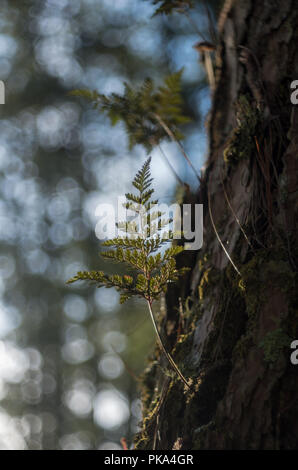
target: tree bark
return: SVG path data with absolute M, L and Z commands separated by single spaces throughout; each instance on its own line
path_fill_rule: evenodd
M 216 87 L 208 123 L 209 141 L 209 154 L 199 192 L 192 201 L 204 204 L 204 244 L 201 251 L 181 254 L 178 263 L 192 267 L 189 276 L 177 287 L 170 289 L 166 297 L 166 307 L 160 323 L 161 330 L 173 357 L 192 386 L 190 392 L 178 378 L 164 374 L 166 364 L 157 349 L 143 376 L 142 397 L 144 415 L 142 429 L 136 438 L 136 448 L 145 449 L 293 449 L 298 447 L 298 367 L 290 364 L 291 340 L 298 339 L 297 252 L 298 108 L 291 103 L 291 82 L 298 79 L 298 4 L 293 0 L 234 1 L 226 0 L 218 25 L 218 41 L 215 60 Z

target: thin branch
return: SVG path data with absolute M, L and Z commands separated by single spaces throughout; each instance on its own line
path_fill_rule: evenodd
M 207 14 L 208 20 L 208 25 L 209 33 L 210 37 L 215 44 L 217 41 L 217 36 L 216 31 L 214 25 L 213 19 L 211 14 L 209 6 L 206 1 L 207 0 L 203 0 L 204 8 Z
M 208 206 L 211 223 L 213 227 L 215 234 L 219 242 L 225 253 L 238 275 L 241 276 L 241 274 L 225 247 L 219 235 L 214 222 L 212 213 L 211 209 L 210 192 L 209 190 L 208 193 Z
M 149 311 L 157 337 L 158 341 L 159 344 L 162 350 L 168 361 L 172 367 L 187 387 L 190 388 L 190 386 L 185 378 L 181 372 L 171 356 L 167 351 L 164 345 L 158 329 L 157 326 L 156 322 L 152 309 L 151 302 L 147 299 L 147 303 Z
M 191 167 L 199 182 L 201 182 L 200 176 L 199 175 L 196 170 L 191 161 L 187 155 L 180 141 L 179 141 L 171 130 L 163 120 L 157 113 L 152 113 L 153 116 L 173 141 L 178 145 L 181 152 L 184 157 L 189 165 Z
M 183 13 L 188 20 L 189 22 L 193 27 L 196 32 L 203 40 L 203 41 L 207 41 L 206 37 L 204 36 L 198 28 L 196 24 L 192 18 L 186 10 L 184 8 Z
M 185 185 L 175 170 L 167 156 L 161 146 L 162 145 L 159 145 L 159 149 L 164 158 L 166 162 L 173 174 L 176 179 L 181 186 Z
M 241 231 L 251 249 L 254 251 L 253 247 L 248 238 L 241 224 L 239 219 L 234 210 L 231 204 L 226 191 L 222 176 L 222 173 L 221 176 L 221 181 L 224 193 L 225 198 L 230 209 Z

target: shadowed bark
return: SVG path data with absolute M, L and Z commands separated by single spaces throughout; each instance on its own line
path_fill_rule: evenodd
M 298 79 L 298 3 L 290 0 L 274 1 L 228 0 L 219 19 L 215 69 L 216 85 L 208 123 L 209 135 L 209 154 L 202 182 L 194 201 L 204 204 L 204 245 L 200 251 L 181 255 L 178 264 L 191 266 L 191 272 L 181 285 L 170 289 L 166 298 L 166 310 L 160 323 L 169 348 L 185 376 L 190 378 L 193 387 L 189 392 L 176 377 L 167 377 L 158 364 L 165 365 L 157 350 L 143 377 L 142 396 L 144 413 L 143 428 L 136 439 L 136 447 L 146 449 L 292 449 L 298 447 L 298 431 L 297 368 L 290 363 L 291 341 L 298 338 L 297 251 L 298 109 L 290 100 L 292 81 Z

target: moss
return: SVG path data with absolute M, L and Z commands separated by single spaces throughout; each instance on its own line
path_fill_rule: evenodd
M 181 422 L 183 427 L 183 421 L 181 417 L 184 413 L 187 401 L 186 399 L 189 394 L 189 390 L 185 388 L 186 396 L 181 387 L 181 382 L 175 378 L 170 381 L 166 389 L 166 394 L 162 399 L 160 395 L 153 402 L 151 412 L 144 418 L 142 431 L 137 436 L 135 440 L 135 448 L 147 450 L 152 449 L 153 443 L 155 436 L 157 419 L 158 415 L 162 424 L 162 432 L 161 439 L 165 434 L 167 437 L 167 441 L 174 443 L 177 437 L 178 429 L 173 429 L 172 424 L 172 421 L 177 422 Z M 171 422 L 167 422 L 169 418 Z
M 134 448 L 138 450 L 147 449 L 148 449 L 147 445 L 148 447 L 149 438 L 146 432 L 144 431 L 142 431 L 135 436 L 134 443 Z
M 192 378 L 193 383 L 192 390 L 185 393 L 178 378 L 173 377 L 165 398 L 161 416 L 162 424 L 160 430 L 163 436 L 172 436 L 166 441 L 174 443 L 178 436 L 183 435 L 191 449 L 200 449 L 208 447 L 208 439 L 212 436 L 222 434 L 216 412 L 219 403 L 225 393 L 232 365 L 246 358 L 250 349 L 259 347 L 263 349 L 265 362 L 272 367 L 285 346 L 289 347 L 290 339 L 287 333 L 295 331 L 298 336 L 298 296 L 296 287 L 297 277 L 292 271 L 288 258 L 288 253 L 282 240 L 276 238 L 271 247 L 248 253 L 251 258 L 244 263 L 240 260 L 241 240 L 232 253 L 241 273 L 240 279 L 230 264 L 222 272 L 211 266 L 207 256 L 201 256 L 199 263 L 201 275 L 197 289 L 200 298 L 188 305 L 185 333 L 180 336 L 172 352 L 173 357 L 186 376 Z M 270 296 L 271 289 L 276 288 L 285 293 L 289 303 L 289 310 L 274 330 L 267 334 L 260 343 L 256 341 L 260 311 Z M 156 369 L 153 367 L 146 377 L 144 397 L 144 417 L 144 430 L 140 433 L 137 448 L 150 449 L 155 429 L 152 425 L 159 396 L 154 389 L 156 385 Z M 213 327 L 204 346 L 199 368 L 190 364 L 189 358 L 193 349 L 193 336 L 202 312 L 206 312 L 209 302 L 217 309 L 213 315 Z M 222 438 L 227 448 L 238 438 L 225 433 Z M 179 429 L 173 429 L 173 422 L 179 423 Z M 191 429 L 196 429 L 195 433 L 190 437 Z
M 205 254 L 198 262 L 199 266 L 199 271 L 201 274 L 199 283 L 198 288 L 198 296 L 200 301 L 203 301 L 204 298 L 207 297 L 209 292 L 216 286 L 220 279 L 221 273 L 215 268 L 210 266 L 208 259 L 208 255 Z
M 264 353 L 264 359 L 266 363 L 272 364 L 278 360 L 282 352 L 285 347 L 289 348 L 291 342 L 291 338 L 286 334 L 282 328 L 278 328 L 268 333 L 267 333 L 263 340 L 259 343 L 259 347 L 263 349 Z
M 190 332 L 185 335 L 181 335 L 175 346 L 174 351 L 173 349 L 172 354 L 175 359 L 183 370 L 183 373 L 189 378 L 197 378 L 197 370 L 191 364 L 188 359 L 191 353 L 193 345 L 194 325 Z
M 261 114 L 258 108 L 254 105 L 252 105 L 246 95 L 241 95 L 236 105 L 236 113 L 238 125 L 234 130 L 232 135 L 224 151 L 224 159 L 226 163 L 234 165 L 241 160 L 250 157 L 251 152 L 255 150 L 255 142 L 254 138 L 256 134 L 261 121 Z
M 168 378 L 168 385 L 166 385 L 165 396 L 161 398 L 164 391 L 158 390 L 156 386 L 156 374 L 149 371 L 153 369 L 148 368 L 143 377 L 142 390 L 143 416 L 142 429 L 135 437 L 135 448 L 147 450 L 152 449 L 156 428 L 156 422 L 158 415 L 162 420 L 163 424 L 162 426 L 163 432 L 168 433 L 170 432 L 169 426 L 165 420 L 167 416 L 171 416 L 171 420 L 184 410 L 187 401 L 187 397 L 195 391 L 190 392 L 185 386 L 183 391 L 180 380 L 174 372 L 173 376 L 170 370 L 163 371 Z M 176 430 L 171 430 L 173 433 L 173 441 L 174 443 Z
M 262 288 L 262 283 L 260 277 L 261 270 L 264 265 L 264 258 L 262 252 L 253 257 L 250 261 L 241 267 L 241 279 L 238 283 L 239 290 L 240 290 L 243 296 L 245 303 L 246 312 L 248 316 L 248 326 L 250 330 L 255 327 L 259 312 L 262 305 L 266 301 L 265 295 Z
M 218 304 L 218 309 L 213 320 L 213 329 L 208 338 L 208 342 L 205 346 L 201 360 L 201 367 L 207 366 L 216 359 L 227 360 L 245 359 L 247 352 L 254 344 L 255 331 L 258 325 L 259 313 L 263 305 L 267 302 L 271 291 L 264 291 L 264 283 L 272 286 L 276 285 L 283 292 L 292 297 L 296 291 L 295 286 L 295 276 L 287 260 L 287 254 L 282 243 L 277 240 L 275 245 L 269 250 L 260 249 L 248 262 L 242 264 L 237 256 L 237 246 L 234 252 L 234 258 L 240 268 L 241 274 L 240 280 L 230 265 L 221 274 L 210 268 L 205 269 L 198 288 L 201 293 L 201 299 L 207 299 L 209 294 L 216 292 L 215 287 L 221 300 Z M 285 331 L 290 331 L 290 327 L 284 326 Z M 284 343 L 289 340 L 284 338 Z
M 203 300 L 204 294 L 203 296 L 204 284 L 208 284 L 208 275 L 210 271 L 211 268 L 209 268 L 205 270 L 202 275 L 201 278 L 198 288 L 199 298 L 201 300 Z
M 158 362 L 153 360 L 150 365 L 145 370 L 141 377 L 141 394 L 143 409 L 143 413 L 145 417 L 149 413 L 152 406 L 156 381 L 155 378 L 157 372 Z
M 248 351 L 255 342 L 255 331 L 257 327 L 260 309 L 267 302 L 270 291 L 264 291 L 263 285 L 275 286 L 291 300 L 295 296 L 296 274 L 292 271 L 287 258 L 287 253 L 283 245 L 280 240 L 276 240 L 275 245 L 269 250 L 260 250 L 245 264 L 241 266 L 241 279 L 237 284 L 245 302 L 245 308 L 248 316 L 248 320 L 245 334 L 241 336 L 234 349 L 233 354 L 233 361 L 237 358 L 244 359 Z M 258 345 L 264 349 L 264 358 L 267 363 L 274 363 L 278 358 L 282 349 L 291 343 L 286 331 L 294 331 L 291 325 L 288 324 L 293 315 L 288 315 L 288 319 L 283 323 L 283 330 L 281 327 L 269 333 Z M 294 323 L 297 329 L 297 319 Z
M 149 448 L 150 443 L 152 439 L 152 425 L 154 422 L 154 418 L 158 409 L 159 401 L 159 396 L 157 395 L 155 387 L 148 390 L 143 384 L 142 391 L 143 417 L 142 428 L 140 432 L 136 435 L 134 440 L 136 449 L 144 449 Z M 151 394 L 145 393 L 151 390 Z M 150 397 L 152 398 L 150 402 Z M 154 375 L 151 376 L 154 377 Z
M 266 294 L 263 289 L 264 282 L 270 280 L 270 286 L 277 286 L 280 290 L 286 294 L 291 294 L 295 284 L 296 275 L 290 267 L 286 252 L 283 246 L 279 242 L 269 250 L 261 250 L 247 263 L 241 267 L 241 273 L 242 277 L 238 285 L 242 291 L 246 301 L 247 312 L 250 317 L 255 317 L 262 303 L 267 300 L 268 293 Z

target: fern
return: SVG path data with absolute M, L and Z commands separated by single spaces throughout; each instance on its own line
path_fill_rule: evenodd
M 187 8 L 192 8 L 193 6 L 193 0 L 153 0 L 153 5 L 161 4 L 157 9 L 154 14 L 153 16 L 155 16 L 159 14 L 164 14 L 168 15 L 174 12 L 175 11 L 184 11 L 186 7 Z
M 95 107 L 107 113 L 113 126 L 120 120 L 124 122 L 129 139 L 130 149 L 137 144 L 143 145 L 150 152 L 153 146 L 158 145 L 163 138 L 169 138 L 168 134 L 160 124 L 161 120 L 167 127 L 171 128 L 174 135 L 177 140 L 183 139 L 183 135 L 177 126 L 190 122 L 190 118 L 183 114 L 182 106 L 183 102 L 181 94 L 181 82 L 182 70 L 181 70 L 165 78 L 163 86 L 158 87 L 155 91 L 153 79 L 146 78 L 138 90 L 125 83 L 124 95 L 113 93 L 109 96 L 104 95 L 95 91 L 85 90 L 75 90 L 71 92 L 72 95 L 82 97 L 92 102 Z
M 127 193 L 125 207 L 134 213 L 138 221 L 127 221 L 117 223 L 118 229 L 126 235 L 102 242 L 104 247 L 110 248 L 100 254 L 105 258 L 126 265 L 134 274 L 117 275 L 119 274 L 109 275 L 101 271 L 89 271 L 80 272 L 66 282 L 71 283 L 81 280 L 87 280 L 95 283 L 97 287 L 115 287 L 121 294 L 119 303 L 123 303 L 132 296 L 137 296 L 146 300 L 151 318 L 156 332 L 159 344 L 172 367 L 188 387 L 188 383 L 163 345 L 152 310 L 153 301 L 159 299 L 161 293 L 166 292 L 169 283 L 177 281 L 189 268 L 182 268 L 178 269 L 176 265 L 175 256 L 183 251 L 183 247 L 174 245 L 165 250 L 163 254 L 157 251 L 172 237 L 172 232 L 166 233 L 165 228 L 170 224 L 171 219 L 163 218 L 164 214 L 154 209 L 154 205 L 158 204 L 158 200 L 151 199 L 154 190 L 151 186 L 150 165 L 151 158 L 149 158 L 135 177 L 132 184 L 137 190 L 137 194 Z

